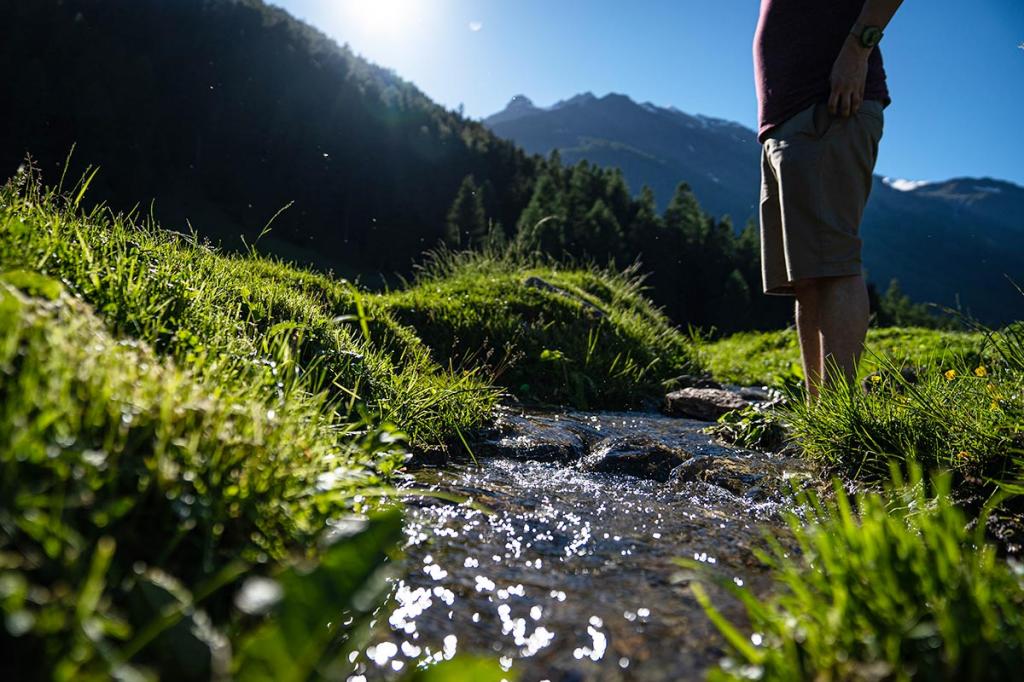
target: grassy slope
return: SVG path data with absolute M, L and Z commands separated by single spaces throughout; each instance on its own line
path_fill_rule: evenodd
M 114 333 L 150 342 L 158 353 L 179 359 L 197 373 L 238 377 L 296 372 L 312 386 L 330 391 L 344 413 L 350 404 L 361 403 L 381 421 L 390 421 L 409 431 L 415 440 L 436 441 L 453 437 L 455 428 L 469 428 L 487 416 L 497 398 L 486 382 L 477 376 L 448 372 L 432 361 L 415 337 L 385 316 L 379 316 L 371 331 L 360 312 L 361 293 L 351 284 L 263 259 L 224 256 L 181 235 L 139 225 L 98 211 L 86 216 L 58 207 L 58 200 L 30 186 L 24 193 L 9 185 L 0 197 L 0 265 L 6 270 L 21 269 L 39 272 L 66 283 L 72 291 L 94 307 Z
M 669 321 L 643 297 L 639 282 L 628 274 L 614 275 L 592 269 L 567 269 L 535 264 L 526 266 L 497 256 L 474 254 L 440 254 L 409 289 L 381 296 L 375 303 L 415 330 L 440 362 L 452 357 L 469 366 L 491 366 L 498 381 L 522 399 L 587 407 L 620 408 L 634 405 L 646 398 L 661 398 L 661 382 L 685 372 L 697 371 L 697 361 L 689 338 L 672 327 Z
M 23 679 L 100 677 L 125 654 L 174 678 L 209 677 L 213 657 L 208 646 L 156 660 L 175 643 L 162 640 L 146 649 L 146 628 L 156 622 L 159 604 L 173 593 L 188 611 L 195 592 L 247 571 L 284 571 L 295 552 L 313 557 L 329 520 L 349 511 L 405 460 L 399 424 L 418 442 L 436 442 L 487 417 L 498 393 L 474 375 L 444 371 L 392 320 L 379 319 L 372 334 L 360 322 L 357 290 L 346 284 L 263 260 L 224 257 L 183 237 L 97 212 L 82 216 L 67 199 L 45 192 L 25 176 L 0 190 L 0 522 L 2 603 L 8 636 L 0 637 L 0 670 Z M 207 601 L 215 629 L 244 640 L 223 589 Z M 176 662 L 195 658 L 198 669 L 184 672 Z M 381 562 L 386 544 L 365 555 Z M 338 570 L 333 582 L 353 578 Z M 245 668 L 244 656 L 229 664 Z

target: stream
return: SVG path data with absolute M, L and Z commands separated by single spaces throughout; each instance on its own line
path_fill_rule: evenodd
M 785 540 L 788 534 L 781 516 L 792 480 L 812 473 L 796 460 L 723 446 L 702 431 L 709 423 L 649 413 L 523 412 L 504 407 L 494 427 L 471 445 L 479 463 L 417 468 L 408 485 L 471 497 L 475 505 L 449 503 L 425 495 L 407 500 L 405 574 L 394 582 L 390 605 L 381 610 L 374 640 L 353 659 L 356 680 L 397 679 L 416 666 L 465 654 L 490 657 L 525 680 L 697 680 L 724 655 L 722 640 L 688 589 L 690 573 L 673 562 L 678 556 L 696 560 L 760 595 L 770 586 L 753 552 L 767 531 Z M 708 592 L 727 617 L 742 621 L 742 608 L 726 591 L 708 584 Z

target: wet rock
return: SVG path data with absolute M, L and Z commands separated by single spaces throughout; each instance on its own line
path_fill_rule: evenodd
M 610 438 L 601 442 L 579 462 L 579 467 L 582 471 L 620 474 L 666 482 L 672 471 L 692 455 L 688 452 L 670 447 L 644 436 Z
M 477 457 L 502 457 L 529 461 L 570 463 L 578 460 L 586 453 L 586 446 L 580 435 L 554 419 L 535 419 L 529 420 L 521 416 L 506 412 L 497 419 L 493 427 L 481 434 L 471 446 Z
M 794 482 L 812 477 L 809 468 L 791 459 L 752 452 L 748 454 L 696 456 L 677 466 L 670 474 L 670 482 L 677 485 L 695 482 L 700 482 L 716 486 L 736 495 L 755 501 L 782 500 L 792 491 Z
M 743 399 L 753 403 L 776 403 L 781 401 L 781 396 L 776 392 L 763 387 L 741 387 L 738 391 L 738 395 Z
M 685 388 L 665 395 L 664 412 L 671 416 L 685 417 L 705 421 L 716 421 L 725 414 L 731 411 L 743 408 L 751 404 L 737 394 L 727 390 L 707 388 Z
M 696 481 L 713 484 L 737 495 L 744 495 L 762 483 L 766 476 L 763 463 L 759 466 L 748 458 L 713 456 L 698 456 L 690 459 L 673 469 L 670 475 L 672 481 L 682 483 Z
M 476 456 L 493 457 L 502 457 L 543 462 L 569 462 L 579 459 L 585 450 L 582 441 L 572 434 L 561 433 L 541 437 L 525 435 L 513 435 L 478 443 L 475 452 Z
M 665 389 L 670 392 L 686 388 L 704 388 L 723 389 L 722 385 L 712 379 L 711 375 L 707 374 L 698 376 L 696 375 L 684 374 L 669 380 L 664 383 Z

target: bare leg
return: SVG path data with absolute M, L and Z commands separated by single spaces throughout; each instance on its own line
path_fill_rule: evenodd
M 824 362 L 823 373 L 826 383 L 833 384 L 835 377 L 829 377 L 830 366 L 834 364 L 846 379 L 848 384 L 855 385 L 858 362 L 864 346 L 869 320 L 869 301 L 866 286 L 862 275 L 844 277 L 818 279 L 817 297 L 821 338 L 821 354 Z
M 806 387 L 809 401 L 817 397 L 823 371 L 820 298 L 817 280 L 805 280 L 793 283 L 797 300 L 795 315 Z

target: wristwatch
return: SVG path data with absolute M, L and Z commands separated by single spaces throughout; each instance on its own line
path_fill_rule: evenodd
M 883 37 L 883 32 L 881 28 L 876 26 L 863 26 L 859 24 L 855 24 L 850 34 L 858 38 L 860 45 L 866 49 L 870 49 L 876 47 Z

